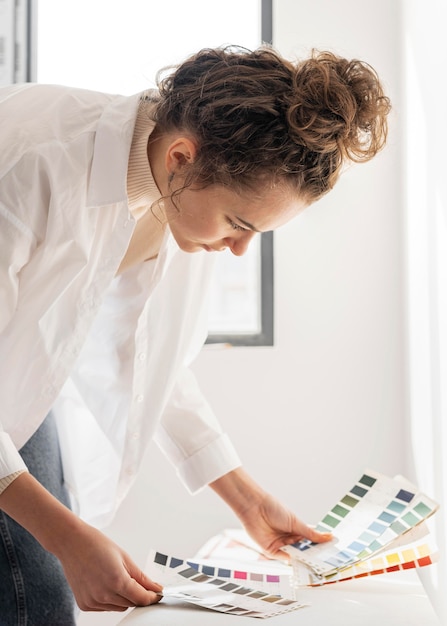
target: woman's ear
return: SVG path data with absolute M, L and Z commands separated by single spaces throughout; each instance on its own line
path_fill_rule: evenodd
M 183 167 L 187 166 L 193 162 L 196 156 L 197 150 L 197 145 L 195 140 L 189 137 L 181 136 L 171 142 L 168 147 L 165 156 L 165 164 L 167 172 L 171 174 L 173 173 L 180 174 Z

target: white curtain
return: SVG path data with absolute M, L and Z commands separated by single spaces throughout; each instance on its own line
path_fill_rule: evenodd
M 422 3 L 418 0 L 406 0 L 402 3 L 403 17 L 404 98 L 406 117 L 403 126 L 405 130 L 404 173 L 405 189 L 407 293 L 408 380 L 409 384 L 408 408 L 410 424 L 409 467 L 418 486 L 441 503 L 441 508 L 431 521 L 431 529 L 440 551 L 440 562 L 436 565 L 420 570 L 421 578 L 443 624 L 447 624 L 447 566 L 446 557 L 447 520 L 445 508 L 447 501 L 447 197 L 447 90 L 445 77 L 447 73 L 447 35 L 445 31 L 446 0 L 432 0 Z

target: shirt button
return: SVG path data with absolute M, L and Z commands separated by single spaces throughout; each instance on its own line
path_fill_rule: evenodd
M 138 356 L 138 357 L 140 361 L 144 361 L 146 358 L 146 354 L 143 352 L 141 352 Z
M 132 433 L 132 439 L 137 440 L 141 437 L 140 436 L 139 432 L 136 431 Z
M 136 401 L 139 403 L 143 402 L 144 396 L 140 394 L 136 396 Z

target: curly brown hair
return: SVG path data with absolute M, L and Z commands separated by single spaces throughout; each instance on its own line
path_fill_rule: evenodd
M 162 70 L 157 77 L 161 99 L 155 113 L 156 128 L 162 132 L 181 130 L 189 133 L 198 141 L 198 152 L 185 180 L 185 186 L 195 183 L 204 186 L 217 184 L 250 191 L 258 190 L 263 183 L 270 185 L 286 182 L 299 196 L 309 202 L 317 200 L 333 187 L 346 161 L 364 162 L 372 158 L 385 144 L 387 133 L 387 116 L 390 110 L 390 100 L 385 95 L 375 70 L 365 62 L 345 59 L 327 51 L 313 51 L 310 58 L 294 63 L 285 59 L 270 46 L 263 46 L 253 51 L 235 47 L 202 50 L 166 74 Z

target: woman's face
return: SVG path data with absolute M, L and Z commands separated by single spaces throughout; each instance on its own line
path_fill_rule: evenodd
M 281 187 L 270 188 L 254 197 L 247 194 L 242 195 L 222 186 L 213 185 L 202 189 L 186 188 L 174 197 L 175 206 L 172 200 L 164 198 L 164 207 L 171 231 L 180 248 L 186 252 L 209 251 L 221 251 L 228 248 L 237 256 L 244 255 L 250 242 L 256 234 L 277 229 L 295 217 L 305 208 L 306 204 L 294 198 Z

